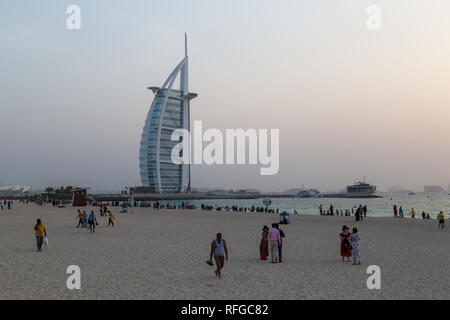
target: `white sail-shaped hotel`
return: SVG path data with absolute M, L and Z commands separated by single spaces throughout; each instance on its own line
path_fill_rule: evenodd
M 173 164 L 171 157 L 172 148 L 180 141 L 171 141 L 172 132 L 177 129 L 190 129 L 190 100 L 194 99 L 198 94 L 188 92 L 188 68 L 187 39 L 185 35 L 185 57 L 176 67 L 164 83 L 162 87 L 150 87 L 155 96 L 149 112 L 145 122 L 141 139 L 139 160 L 140 164 L 140 173 L 143 186 L 148 188 L 149 192 L 158 193 L 174 193 L 185 192 L 190 189 L 190 168 L 189 164 Z M 179 89 L 175 89 L 177 84 L 176 79 L 179 79 Z

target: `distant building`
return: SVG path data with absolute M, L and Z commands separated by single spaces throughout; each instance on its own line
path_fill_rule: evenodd
M 0 187 L 0 197 L 18 197 L 26 195 L 30 193 L 31 189 L 31 187 L 29 186 L 10 186 L 8 187 Z
M 150 87 L 149 89 L 153 91 L 155 96 L 146 120 L 141 138 L 139 162 L 142 185 L 147 188 L 149 193 L 178 193 L 190 191 L 190 168 L 189 164 L 177 164 L 172 161 L 172 151 L 175 145 L 179 144 L 183 140 L 177 141 L 172 141 L 171 137 L 173 132 L 179 129 L 190 130 L 190 101 L 195 98 L 198 94 L 188 92 L 188 67 L 187 44 L 184 58 L 173 71 L 165 82 L 162 87 Z M 180 86 L 179 90 L 173 88 L 174 84 L 179 75 Z M 189 154 L 189 150 L 181 150 L 179 155 L 185 152 Z
M 255 195 L 259 195 L 261 192 L 259 190 L 255 189 L 244 189 L 240 190 L 237 190 L 232 193 L 237 194 L 244 194 Z
M 87 205 L 87 192 L 88 188 L 78 188 L 72 190 L 72 206 L 77 207 L 83 207 Z
M 232 190 L 217 189 L 215 190 L 209 191 L 208 194 L 213 195 L 231 195 L 233 193 Z
M 442 193 L 446 191 L 441 187 L 443 186 L 424 186 L 424 193 Z

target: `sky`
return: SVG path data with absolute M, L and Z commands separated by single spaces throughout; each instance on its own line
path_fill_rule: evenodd
M 184 32 L 189 36 L 189 90 L 199 94 L 191 103 L 191 121 L 202 120 L 204 128 L 232 129 L 236 128 L 280 129 L 280 169 L 277 175 L 261 176 L 258 165 L 193 165 L 191 171 L 191 183 L 194 188 L 257 188 L 264 191 L 279 191 L 302 186 L 328 191 L 338 190 L 364 177 L 383 191 L 395 185 L 419 191 L 427 184 L 447 186 L 450 182 L 450 40 L 450 1 L 317 0 L 313 1 L 289 0 L 136 0 L 130 1 L 88 0 L 1 0 L 0 5 L 0 185 L 31 185 L 37 187 L 69 185 L 89 186 L 96 190 L 119 190 L 126 186 L 140 185 L 138 154 L 142 129 L 153 98 L 147 86 L 160 86 L 184 56 Z M 66 9 L 71 3 L 81 7 L 81 30 L 68 30 Z M 380 30 L 367 29 L 367 7 L 377 4 L 381 11 Z

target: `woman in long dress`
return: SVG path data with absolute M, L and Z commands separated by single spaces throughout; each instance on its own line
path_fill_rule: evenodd
M 268 255 L 269 253 L 268 246 L 268 242 L 267 240 L 269 228 L 266 226 L 264 226 L 263 229 L 262 234 L 262 238 L 260 244 L 260 259 L 263 260 L 267 260 Z
M 349 229 L 348 227 L 344 225 L 340 234 L 341 243 L 340 248 L 343 263 L 345 261 L 345 257 L 347 257 L 347 262 L 350 262 L 350 258 L 352 255 L 351 243 L 349 239 L 351 234 L 350 235 Z
M 359 242 L 360 238 L 358 233 L 358 229 L 357 228 L 353 228 L 353 232 L 350 236 L 351 245 L 351 249 L 352 255 L 353 265 L 359 264 L 360 266 L 360 259 Z

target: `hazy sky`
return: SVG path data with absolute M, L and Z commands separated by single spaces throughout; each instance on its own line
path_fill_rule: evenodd
M 264 190 L 282 190 L 303 185 L 328 190 L 339 189 L 365 176 L 381 190 L 396 185 L 419 190 L 426 184 L 448 185 L 450 179 L 450 1 L 397 0 L 387 1 L 216 0 L 50 1 L 1 0 L 0 5 L 0 185 L 77 185 L 90 186 L 98 190 L 118 190 L 125 186 L 140 184 L 138 157 L 141 133 L 153 96 L 146 86 L 160 86 L 184 55 L 184 31 L 189 35 L 190 91 L 200 94 L 191 104 L 191 120 L 202 120 L 205 128 L 280 128 L 280 172 L 274 176 L 260 176 L 258 166 L 193 166 L 192 170 L 192 187 L 252 187 Z M 71 3 L 81 6 L 81 30 L 69 31 L 66 27 L 66 9 Z M 367 6 L 377 4 L 382 10 L 381 30 L 373 31 L 366 28 Z

